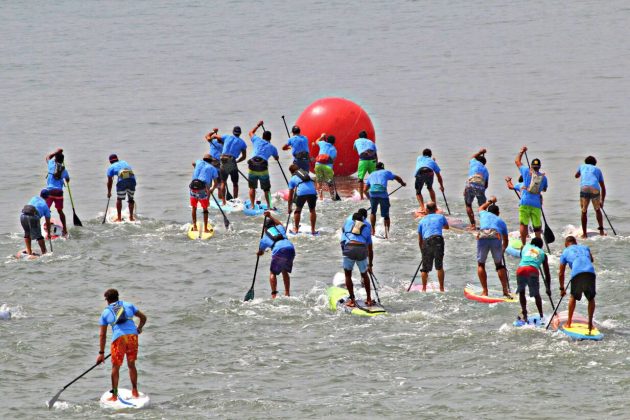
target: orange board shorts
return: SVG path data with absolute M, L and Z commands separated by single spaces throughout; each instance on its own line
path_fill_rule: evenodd
M 132 362 L 137 359 L 138 349 L 138 335 L 132 334 L 128 334 L 120 337 L 111 343 L 112 365 L 117 366 L 121 366 L 125 355 L 127 356 L 127 361 Z

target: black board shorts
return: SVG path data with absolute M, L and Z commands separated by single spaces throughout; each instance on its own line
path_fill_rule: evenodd
M 577 300 L 580 301 L 583 293 L 586 298 L 589 301 L 595 298 L 596 294 L 596 274 L 588 272 L 578 273 L 575 277 L 574 276 L 571 280 L 570 294 Z

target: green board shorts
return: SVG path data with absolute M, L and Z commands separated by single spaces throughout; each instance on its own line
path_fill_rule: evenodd
M 359 160 L 358 169 L 358 176 L 359 180 L 363 180 L 366 174 L 370 174 L 376 170 L 376 160 Z
M 320 182 L 331 183 L 333 179 L 334 175 L 333 169 L 328 166 L 324 164 L 316 164 L 315 169 L 315 171 L 317 182 Z
M 542 226 L 541 217 L 541 209 L 532 206 L 524 205 L 519 206 L 519 220 L 520 224 L 527 226 L 531 223 L 531 224 L 535 230 L 539 230 Z

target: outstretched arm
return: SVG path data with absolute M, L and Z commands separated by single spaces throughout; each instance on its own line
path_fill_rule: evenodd
M 62 148 L 58 148 L 56 151 L 52 152 L 47 155 L 46 156 L 46 161 L 48 161 L 54 157 L 57 153 L 62 153 L 63 151 L 63 149 Z
M 261 120 L 260 120 L 255 127 L 252 128 L 248 133 L 250 138 L 252 138 L 255 134 L 255 133 L 259 127 L 260 127 L 265 123 Z
M 484 148 L 481 148 L 478 152 L 472 155 L 472 158 L 475 159 L 482 155 L 483 155 L 488 151 Z
M 243 149 L 241 153 L 241 154 L 240 158 L 235 162 L 238 163 L 244 161 L 246 158 L 246 149 Z
M 113 183 L 113 177 L 108 177 L 107 186 L 108 193 L 107 195 L 109 199 L 111 196 L 111 191 Z
M 406 186 L 406 184 L 402 179 L 402 178 L 396 175 L 395 175 L 394 179 L 398 182 L 403 186 Z
M 524 153 L 528 150 L 526 146 L 523 146 L 517 155 L 515 159 L 515 163 L 518 169 L 519 167 L 519 170 L 522 165 L 522 157 Z

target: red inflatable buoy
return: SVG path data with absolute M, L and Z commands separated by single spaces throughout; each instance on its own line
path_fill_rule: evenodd
M 373 125 L 367 113 L 358 104 L 343 98 L 323 98 L 315 101 L 302 112 L 295 124 L 299 126 L 302 134 L 308 138 L 309 142 L 310 155 L 314 158 L 320 150 L 311 144 L 323 133 L 336 136 L 335 146 L 339 152 L 334 164 L 334 173 L 339 176 L 349 176 L 357 171 L 358 163 L 358 155 L 353 148 L 353 143 L 358 137 L 360 131 L 365 130 L 369 139 L 375 141 L 375 133 Z M 314 171 L 314 162 L 311 162 L 311 171 Z

